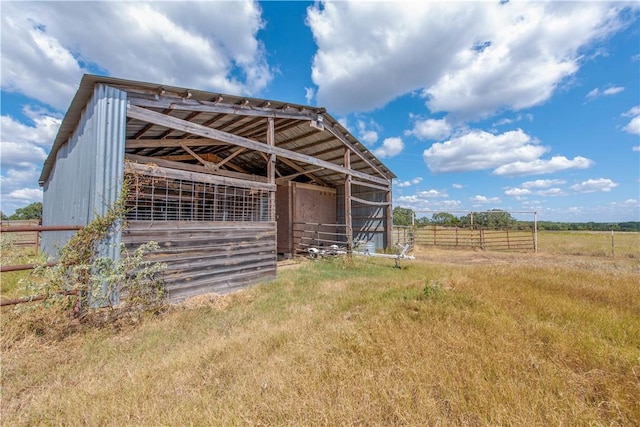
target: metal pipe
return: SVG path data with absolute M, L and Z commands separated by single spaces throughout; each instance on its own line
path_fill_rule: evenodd
M 23 303 L 33 302 L 43 300 L 47 297 L 44 295 L 36 295 L 38 296 L 20 298 L 0 301 L 0 306 L 14 305 Z M 63 291 L 58 294 L 65 295 L 77 295 L 79 291 L 75 290 L 70 291 Z
M 10 265 L 8 266 L 4 265 L 0 267 L 0 272 L 20 271 L 33 269 L 39 266 L 41 266 L 44 264 L 24 264 L 22 265 Z M 49 262 L 45 264 L 47 267 L 51 267 L 56 265 L 58 263 L 54 262 Z
M 26 226 L 8 227 L 4 227 L 0 228 L 0 232 L 24 232 L 47 231 L 70 231 L 79 230 L 83 228 L 83 226 L 75 225 L 68 225 L 66 226 Z

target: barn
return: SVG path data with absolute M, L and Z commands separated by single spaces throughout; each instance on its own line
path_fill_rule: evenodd
M 277 259 L 305 252 L 309 246 L 352 245 L 354 241 L 365 241 L 379 249 L 392 245 L 392 219 L 391 196 L 393 173 L 323 108 L 87 74 L 83 77 L 44 164 L 40 180 L 44 193 L 43 225 L 86 225 L 116 201 L 123 185 L 129 186 L 126 224 L 103 249 L 104 256 L 119 257 L 118 244 L 123 243 L 129 250 L 152 239 L 161 245 L 152 258 L 167 263 L 166 283 L 172 301 L 207 292 L 225 293 L 276 277 Z M 42 251 L 55 258 L 58 249 L 70 238 L 69 232 L 46 232 L 42 238 Z

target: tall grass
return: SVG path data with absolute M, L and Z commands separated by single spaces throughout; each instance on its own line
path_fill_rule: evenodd
M 35 253 L 34 246 L 19 246 L 15 244 L 16 238 L 10 233 L 5 233 L 0 236 L 0 264 L 3 266 L 9 266 L 25 264 L 33 264 L 44 263 L 44 257 Z M 0 295 L 7 299 L 20 297 L 25 295 L 26 290 L 24 286 L 25 279 L 29 277 L 31 271 L 27 270 L 21 271 L 5 272 L 0 274 Z
M 538 233 L 539 237 L 539 250 L 543 253 L 552 254 L 616 258 L 621 259 L 631 259 L 640 260 L 640 233 L 634 232 L 623 232 L 567 231 L 542 231 Z
M 227 296 L 203 296 L 160 317 L 122 328 L 83 329 L 76 333 L 51 336 L 25 320 L 26 313 L 2 312 L 2 418 L 5 425 L 59 424 L 118 425 L 592 425 L 637 425 L 640 421 L 640 295 L 636 268 L 607 270 L 577 268 L 569 264 L 499 264 L 455 265 L 414 261 L 393 269 L 393 260 L 356 258 L 305 263 L 299 268 L 281 270 L 277 281 Z

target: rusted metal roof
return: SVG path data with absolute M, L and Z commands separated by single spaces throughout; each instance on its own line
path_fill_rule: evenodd
M 396 176 L 358 140 L 323 108 L 287 103 L 279 101 L 244 97 L 146 82 L 140 82 L 87 74 L 83 76 L 78 90 L 61 125 L 48 158 L 45 162 L 40 179 L 41 185 L 47 180 L 54 164 L 57 152 L 68 139 L 79 122 L 82 112 L 93 94 L 95 84 L 104 84 L 126 92 L 128 105 L 142 108 L 190 123 L 217 130 L 246 140 L 267 144 L 268 120 L 274 120 L 275 147 L 309 156 L 322 161 L 315 165 L 313 160 L 289 159 L 278 156 L 276 166 L 277 178 L 334 187 L 344 183 L 345 174 L 338 170 L 321 166 L 324 161 L 343 167 L 345 148 L 351 151 L 350 169 L 375 178 L 372 182 L 389 181 Z M 125 151 L 127 155 L 143 158 L 154 158 L 191 164 L 210 166 L 228 173 L 235 173 L 264 176 L 268 157 L 265 153 L 210 138 L 204 138 L 184 130 L 178 130 L 132 117 L 127 118 Z

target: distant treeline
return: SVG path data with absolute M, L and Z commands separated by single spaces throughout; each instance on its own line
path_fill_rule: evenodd
M 466 227 L 497 228 L 527 228 L 531 229 L 535 226 L 533 221 L 519 221 L 512 217 L 510 213 L 498 209 L 482 212 L 474 212 L 458 217 L 448 212 L 440 212 L 432 214 L 430 218 L 425 216 L 417 218 L 414 211 L 408 208 L 396 207 L 393 211 L 393 221 L 394 225 L 402 226 L 415 225 L 419 226 L 430 225 Z M 625 231 L 640 232 L 640 221 L 604 223 L 590 222 L 583 223 L 567 222 L 537 221 L 538 230 L 561 231 Z
M 539 221 L 538 224 L 538 230 L 563 231 L 629 231 L 640 232 L 640 222 L 601 223 L 592 222 L 582 223 L 569 223 L 561 222 Z M 518 221 L 518 224 L 523 224 L 527 223 L 533 228 L 533 222 Z

